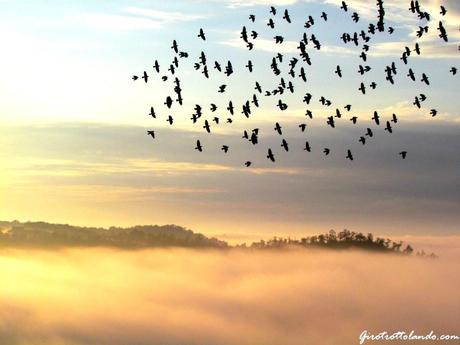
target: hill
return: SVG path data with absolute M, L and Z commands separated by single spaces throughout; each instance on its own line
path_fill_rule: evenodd
M 66 224 L 52 224 L 44 222 L 0 222 L 0 246 L 61 247 L 81 247 L 102 246 L 132 249 L 167 247 L 207 248 L 227 249 L 234 248 L 256 250 L 274 250 L 296 248 L 315 248 L 339 250 L 350 249 L 359 249 L 371 251 L 409 255 L 413 254 L 414 250 L 410 244 L 403 246 L 402 240 L 398 242 L 375 236 L 371 233 L 366 235 L 347 230 L 336 233 L 333 229 L 329 233 L 295 239 L 275 237 L 268 241 L 262 240 L 249 245 L 243 244 L 231 247 L 227 242 L 215 238 L 211 238 L 176 225 L 168 225 L 160 226 L 156 225 L 138 226 L 126 228 L 116 227 L 104 228 L 71 226 Z M 433 258 L 437 257 L 434 253 L 428 255 L 422 250 L 415 254 Z

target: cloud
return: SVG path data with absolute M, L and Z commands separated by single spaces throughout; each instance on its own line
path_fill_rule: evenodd
M 87 13 L 79 16 L 80 20 L 99 28 L 116 30 L 157 29 L 164 27 L 166 25 L 189 21 L 194 21 L 206 18 L 206 16 L 202 14 L 197 14 L 181 12 L 173 12 L 142 8 L 134 7 L 128 7 L 123 9 L 121 14 L 95 13 Z
M 415 57 L 415 59 L 453 59 L 458 57 L 458 43 L 454 42 L 451 42 L 443 44 L 438 44 L 440 43 L 436 37 L 436 40 L 424 41 L 423 43 L 419 42 L 421 47 L 421 54 L 416 56 L 412 55 L 407 59 L 410 61 Z M 373 44 L 369 54 L 370 56 L 381 57 L 390 56 L 397 57 L 401 57 L 407 45 L 412 50 L 418 40 L 407 40 L 409 41 L 384 42 Z
M 297 0 L 272 0 L 274 1 L 266 0 L 250 0 L 246 1 L 242 0 L 227 0 L 229 8 L 243 7 L 266 6 L 287 6 L 292 5 L 298 2 Z
M 299 50 L 296 48 L 299 46 L 299 42 L 285 40 L 282 44 L 276 44 L 274 40 L 267 39 L 259 37 L 254 42 L 254 46 L 253 50 L 263 51 L 273 53 L 299 53 Z M 326 45 L 321 46 L 321 53 L 332 55 L 342 54 L 349 55 L 356 55 L 356 52 L 351 49 L 333 45 Z M 221 44 L 226 45 L 237 48 L 248 50 L 243 40 L 237 37 L 231 39 L 219 42 Z
M 57 251 L 23 250 L 8 249 L 1 252 L 2 282 L 0 289 L 0 342 L 11 345 L 56 345 L 60 344 L 87 345 L 163 344 L 168 345 L 247 345 L 306 344 L 337 345 L 358 343 L 359 334 L 365 329 L 373 333 L 403 331 L 424 334 L 432 330 L 437 334 L 459 334 L 457 318 L 460 302 L 456 288 L 460 285 L 458 257 L 448 260 L 442 258 L 435 261 L 358 252 L 301 251 L 283 252 L 227 252 L 176 250 L 119 251 L 106 249 L 77 249 Z
M 253 229 L 270 234 L 287 228 L 293 231 L 308 228 L 350 227 L 359 231 L 370 231 L 375 228 L 381 231 L 396 233 L 407 232 L 450 233 L 458 231 L 458 180 L 455 174 L 459 163 L 455 158 L 459 148 L 458 123 L 429 118 L 424 122 L 412 121 L 412 117 L 420 116 L 410 104 L 402 104 L 379 112 L 383 119 L 396 112 L 400 120 L 391 135 L 364 119 L 372 117 L 372 112 L 362 114 L 362 120 L 355 127 L 346 118 L 334 129 L 325 128 L 324 119 L 317 119 L 321 125 L 308 127 L 305 133 L 301 133 L 296 122 L 283 123 L 284 137 L 290 144 L 290 151 L 286 153 L 281 150 L 281 139 L 273 130 L 273 123 L 260 124 L 260 144 L 255 146 L 241 140 L 241 134 L 201 136 L 206 151 L 201 154 L 194 150 L 195 134 L 163 128 L 160 139 L 154 143 L 141 127 L 79 125 L 9 128 L 1 138 L 3 168 L 0 174 L 2 208 L 0 217 L 68 221 L 72 219 L 83 225 L 88 218 L 97 225 L 126 224 L 145 222 L 176 223 L 201 230 Z M 367 127 L 373 128 L 375 136 L 363 147 L 357 140 Z M 347 162 L 344 157 L 349 146 L 357 159 L 352 163 Z M 276 158 L 276 164 L 266 160 L 268 146 L 272 148 Z M 408 159 L 403 162 L 397 154 L 404 149 L 409 152 Z M 219 149 L 224 142 L 232 149 L 226 155 Z M 310 142 L 312 153 L 303 150 L 306 139 Z M 321 151 L 328 146 L 332 152 L 326 159 Z M 246 160 L 254 162 L 250 169 L 243 167 Z M 162 210 L 152 216 L 151 209 Z

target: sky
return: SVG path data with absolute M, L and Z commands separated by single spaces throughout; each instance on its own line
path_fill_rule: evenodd
M 459 66 L 460 6 L 455 0 L 441 2 L 449 10 L 443 18 L 439 13 L 440 1 L 419 1 L 432 16 L 429 32 L 417 41 L 415 31 L 426 23 L 407 10 L 409 1 L 385 1 L 387 24 L 395 28 L 394 34 L 378 34 L 372 39 L 366 64 L 359 57 L 362 48 L 341 42 L 341 33 L 364 29 L 377 18 L 375 5 L 367 1 L 347 1 L 350 10 L 345 14 L 336 0 L 222 1 L 202 0 L 190 1 L 0 1 L 0 23 L 2 51 L 0 55 L 0 147 L 0 220 L 34 220 L 96 226 L 175 223 L 203 233 L 245 237 L 284 234 L 296 235 L 346 228 L 357 231 L 390 234 L 446 235 L 460 233 L 460 127 L 459 74 L 453 76 L 448 70 Z M 256 79 L 266 89 L 276 88 L 280 80 L 268 69 L 272 58 L 280 50 L 286 60 L 298 55 L 296 47 L 304 32 L 316 35 L 323 45 L 319 52 L 308 46 L 313 65 L 305 66 L 308 81 L 293 80 L 297 93 L 282 98 L 290 107 L 283 113 L 276 106 L 278 98 L 261 98 L 261 106 L 247 119 L 238 112 L 232 125 L 214 126 L 212 136 L 189 120 L 195 104 L 201 104 L 210 120 L 209 103 L 215 103 L 224 109 L 231 98 L 238 105 L 253 95 Z M 174 38 L 190 56 L 178 70 L 183 87 L 184 107 L 174 106 L 170 112 L 162 103 L 172 92 L 172 79 L 160 81 L 174 55 L 170 48 Z M 208 81 L 192 67 L 203 50 L 211 63 L 232 60 L 236 73 L 227 78 L 213 70 Z M 412 53 L 408 62 L 418 78 L 414 83 L 406 76 L 408 69 L 399 59 L 405 46 L 414 47 L 416 41 L 421 45 L 421 56 Z M 243 25 L 260 33 L 253 51 L 248 51 L 238 38 Z M 375 109 L 386 122 L 395 112 L 399 119 L 391 135 L 370 120 Z M 326 125 L 326 118 L 347 104 L 353 104 L 352 111 L 340 120 L 335 130 Z M 279 136 L 273 131 L 274 122 L 282 122 L 291 151 L 283 154 Z M 242 131 L 260 128 L 261 142 L 255 147 L 241 139 Z M 395 61 L 398 71 L 393 86 L 385 80 L 384 68 Z M 314 95 L 308 108 L 315 114 L 312 120 L 305 118 L 306 105 L 301 101 L 306 91 Z M 269 5 L 278 7 L 275 30 L 268 29 Z M 437 36 L 437 21 L 442 20 L 450 37 L 447 44 Z M 364 146 L 357 142 L 368 126 L 375 131 L 375 137 Z M 377 89 L 362 95 L 358 90 L 360 82 L 377 82 Z M 420 92 L 429 96 L 420 110 L 411 103 Z M 265 159 L 267 147 L 273 147 L 277 158 L 275 165 Z M 148 84 L 130 78 L 145 71 L 151 76 Z M 357 72 L 359 64 L 372 66 L 372 71 L 361 77 Z M 285 7 L 291 13 L 292 25 L 280 20 Z M 316 24 L 308 31 L 303 26 L 309 15 L 315 18 Z M 317 102 L 321 95 L 333 101 L 329 109 Z M 282 45 L 273 44 L 274 31 L 286 38 Z M 157 76 L 151 65 L 158 59 L 163 72 Z M 196 139 L 203 141 L 204 153 L 194 150 Z M 244 67 L 250 58 L 255 65 L 252 75 Z M 312 144 L 311 154 L 302 150 L 306 138 Z M 196 37 L 202 27 L 208 36 L 205 42 Z M 348 148 L 354 152 L 354 162 L 344 159 Z M 339 64 L 345 77 L 339 79 L 333 72 Z M 430 86 L 419 81 L 423 72 L 430 78 Z M 232 147 L 226 156 L 219 149 L 224 143 Z M 351 12 L 359 12 L 360 22 L 352 23 Z M 156 106 L 157 119 L 149 117 L 150 106 Z M 226 94 L 216 92 L 222 83 L 228 84 Z M 299 132 L 298 123 L 308 123 L 306 133 Z M 175 124 L 170 127 L 165 118 L 173 113 Z M 353 114 L 360 118 L 355 126 L 347 119 Z M 319 18 L 322 11 L 329 13 L 327 23 Z M 331 148 L 331 156 L 323 157 L 323 147 Z M 152 129 L 157 133 L 154 141 L 145 132 Z M 409 152 L 405 161 L 397 154 L 402 150 Z M 439 110 L 436 118 L 429 115 L 432 108 Z M 249 13 L 257 16 L 254 24 L 248 20 Z M 254 162 L 251 168 L 243 167 L 246 160 Z

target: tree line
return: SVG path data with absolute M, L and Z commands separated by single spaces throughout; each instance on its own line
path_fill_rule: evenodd
M 402 241 L 397 242 L 387 238 L 375 237 L 371 232 L 366 235 L 359 232 L 350 231 L 346 229 L 339 232 L 332 230 L 325 234 L 304 237 L 300 239 L 274 237 L 269 240 L 261 240 L 248 245 L 246 243 L 235 246 L 231 246 L 226 242 L 213 237 L 211 238 L 176 225 L 169 225 L 159 226 L 155 225 L 143 226 L 136 226 L 127 228 L 115 227 L 106 228 L 86 227 L 78 227 L 65 224 L 51 224 L 44 222 L 27 222 L 23 223 L 16 221 L 11 222 L 0 222 L 0 246 L 34 246 L 38 247 L 69 246 L 103 246 L 125 248 L 183 247 L 228 249 L 233 248 L 257 250 L 299 248 L 324 248 L 337 250 L 354 248 L 380 252 L 395 253 L 410 255 L 414 253 L 414 249 L 410 244 L 404 245 Z M 438 257 L 434 253 L 428 254 L 422 250 L 415 253 L 419 256 L 434 258 Z

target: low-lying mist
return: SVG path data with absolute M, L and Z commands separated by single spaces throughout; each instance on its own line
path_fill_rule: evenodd
M 132 251 L 100 249 L 72 249 L 59 251 L 4 249 L 0 250 L 0 344 L 19 345 L 220 345 L 358 344 L 361 331 L 366 330 L 373 333 L 414 330 L 420 334 L 427 334 L 432 330 L 438 334 L 460 334 L 458 319 L 460 307 L 460 260 L 445 259 L 429 260 L 413 257 L 346 251 L 311 250 L 307 251 L 227 251 L 166 249 Z

